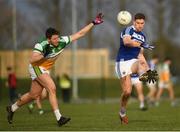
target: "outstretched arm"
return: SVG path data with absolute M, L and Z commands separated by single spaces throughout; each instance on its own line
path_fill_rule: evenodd
M 94 25 L 95 24 L 91 23 L 89 24 L 79 31 L 77 33 L 73 34 L 70 36 L 72 42 L 73 41 L 78 40 L 80 38 L 84 36 L 85 36 L 85 34 L 91 30 Z
M 94 25 L 97 25 L 103 23 L 103 17 L 102 13 L 100 13 L 96 16 L 95 20 L 91 21 L 93 22 L 89 24 L 79 31 L 77 33 L 70 35 L 71 41 L 73 41 L 77 40 L 82 37 L 86 35 L 86 33 L 87 33 L 91 30 Z

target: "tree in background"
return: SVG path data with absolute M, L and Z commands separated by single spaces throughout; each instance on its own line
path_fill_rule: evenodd
M 77 0 L 78 29 L 79 28 L 92 18 L 96 13 L 100 11 L 105 14 L 105 21 L 102 28 L 98 28 L 91 32 L 88 37 L 87 37 L 78 41 L 83 44 L 77 46 L 80 48 L 106 48 L 110 50 L 110 58 L 115 60 L 115 54 L 119 47 L 119 35 L 121 27 L 117 22 L 117 13 L 121 10 L 125 9 L 131 12 L 133 15 L 138 12 L 142 12 L 146 14 L 147 20 L 145 31 L 147 34 L 150 43 L 155 44 L 156 48 L 154 51 L 156 55 L 157 53 L 162 59 L 168 54 L 172 59 L 174 65 L 176 65 L 176 70 L 178 74 L 180 73 L 179 62 L 178 58 L 180 46 L 179 45 L 180 39 L 179 35 L 180 31 L 180 25 L 179 27 L 180 19 L 179 15 L 180 11 L 180 0 L 152 0 L 154 1 L 146 0 L 142 1 L 138 0 L 133 0 L 133 2 L 129 0 Z M 17 6 L 17 31 L 18 49 L 24 49 L 32 47 L 35 43 L 34 39 L 35 40 L 39 38 L 46 28 L 50 26 L 55 27 L 59 29 L 63 35 L 67 35 L 67 33 L 72 32 L 71 7 L 71 0 L 25 0 L 27 1 L 16 0 Z M 0 28 L 1 34 L 0 43 L 0 49 L 13 49 L 12 42 L 12 0 L 5 0 L 0 2 L 0 6 L 1 10 L 0 15 L 3 16 L 0 20 Z M 149 58 L 152 54 L 148 54 Z
M 29 5 L 33 8 L 38 9 L 40 12 L 41 16 L 39 16 L 39 19 L 42 19 L 43 17 L 43 22 L 42 20 L 43 25 L 46 25 L 46 28 L 50 26 L 54 27 L 58 29 L 59 29 L 59 30 L 61 34 L 61 4 L 60 0 L 50 0 L 52 1 L 46 0 L 28 0 Z
M 8 1 L 0 1 L 0 7 L 1 11 L 0 12 L 0 16 L 2 16 L 4 17 L 1 17 L 0 22 L 0 29 L 1 35 L 0 44 L 1 42 L 0 46 L 0 49 L 8 48 L 11 46 L 7 44 L 13 43 L 12 42 L 12 11 Z

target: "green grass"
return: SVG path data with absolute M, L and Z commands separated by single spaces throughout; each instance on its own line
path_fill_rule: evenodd
M 8 90 L 5 86 L 4 79 L 1 83 L 0 92 L 0 130 L 9 131 L 46 131 L 72 131 L 70 130 L 79 131 L 87 130 L 90 131 L 96 131 L 100 130 L 105 131 L 110 131 L 117 130 L 115 131 L 130 130 L 155 130 L 180 130 L 180 107 L 171 107 L 169 101 L 163 101 L 159 107 L 152 107 L 147 111 L 143 112 L 138 109 L 138 105 L 139 105 L 137 101 L 128 105 L 128 109 L 129 125 L 121 125 L 118 116 L 119 106 L 119 102 L 113 103 L 98 103 L 98 100 L 102 99 L 115 98 L 119 98 L 121 93 L 119 86 L 119 80 L 115 79 L 100 80 L 96 79 L 82 79 L 78 81 L 79 85 L 79 97 L 83 99 L 87 99 L 93 101 L 93 103 L 84 103 L 78 104 L 74 103 L 70 104 L 64 104 L 60 103 L 60 109 L 63 114 L 71 117 L 72 118 L 71 122 L 66 125 L 59 128 L 56 123 L 55 118 L 48 101 L 46 99 L 43 103 L 43 108 L 47 111 L 43 116 L 38 115 L 36 108 L 33 114 L 29 114 L 26 106 L 23 107 L 16 112 L 14 118 L 14 124 L 10 126 L 7 122 L 6 117 L 6 113 L 5 108 L 8 103 Z M 30 84 L 30 80 L 19 80 L 18 83 L 18 87 L 17 92 L 22 94 L 28 91 Z M 175 91 L 176 97 L 180 97 L 180 93 L 179 84 L 175 85 Z M 59 98 L 61 96 L 61 92 L 59 88 L 57 88 L 57 94 Z M 166 91 L 162 96 L 166 99 L 168 95 Z M 144 90 L 145 94 L 149 91 L 145 86 Z
M 91 78 L 93 79 L 79 79 L 78 82 L 78 96 L 81 98 L 86 98 L 96 100 L 110 98 L 119 98 L 119 97 L 121 93 L 120 84 L 119 79 L 115 78 L 101 79 L 103 78 L 97 79 L 95 79 Z M 17 93 L 19 93 L 23 94 L 30 90 L 31 79 L 18 79 L 18 82 Z M 8 90 L 5 86 L 5 79 L 0 80 L 0 100 L 8 96 Z M 180 83 L 178 82 L 175 86 L 174 84 L 175 95 L 176 97 L 180 97 Z M 56 81 L 57 91 L 58 98 L 59 97 L 61 97 L 61 91 Z M 144 85 L 144 90 L 145 96 L 149 90 L 147 87 L 147 86 Z M 167 91 L 165 91 L 163 96 L 168 96 Z M 136 94 L 135 90 L 133 88 L 133 94 Z
M 92 131 L 96 131 L 100 130 L 107 131 L 114 130 L 118 131 L 123 130 L 158 130 L 180 130 L 180 107 L 171 107 L 168 101 L 162 101 L 159 107 L 152 107 L 147 111 L 140 111 L 138 108 L 138 102 L 133 102 L 128 105 L 128 109 L 129 123 L 128 125 L 121 125 L 118 117 L 119 103 L 106 103 L 102 104 L 94 103 L 74 104 L 76 103 L 70 104 L 60 104 L 61 112 L 65 115 L 71 116 L 72 120 L 67 125 L 60 127 L 57 126 L 55 118 L 53 113 L 47 100 L 43 101 L 43 106 L 46 111 L 44 115 L 38 115 L 36 108 L 33 113 L 34 114 L 29 114 L 26 106 L 23 107 L 16 112 L 14 118 L 14 124 L 10 126 L 7 122 L 6 117 L 5 107 L 7 101 L 1 102 L 0 113 L 0 130 L 9 131 L 40 131 L 57 131 L 55 130 L 62 131 L 72 131 L 70 130 L 81 131 L 85 130 Z

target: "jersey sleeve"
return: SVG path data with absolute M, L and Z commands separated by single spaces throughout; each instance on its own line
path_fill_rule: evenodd
M 123 30 L 125 31 L 123 31 L 121 36 L 122 36 L 123 39 L 125 36 L 132 36 L 133 32 L 133 31 L 132 27 L 128 27 Z
M 63 36 L 60 38 L 60 42 L 63 42 L 67 45 L 71 43 L 71 39 L 70 36 Z
M 35 44 L 33 51 L 34 52 L 43 53 L 43 48 L 41 44 L 37 43 L 38 44 Z

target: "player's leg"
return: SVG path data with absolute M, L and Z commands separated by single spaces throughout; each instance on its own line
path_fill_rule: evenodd
M 148 91 L 147 97 L 151 100 L 149 101 L 154 101 L 155 94 L 156 92 L 156 88 L 149 88 L 149 93 Z
M 56 87 L 54 82 L 50 76 L 48 75 L 50 74 L 45 73 L 43 74 L 41 74 L 37 79 L 40 84 L 48 91 L 49 95 L 49 100 L 52 108 L 54 112 L 54 113 L 59 125 L 60 126 L 67 123 L 70 119 L 71 118 L 66 118 L 61 115 L 58 105 L 58 103 L 56 95 Z
M 40 99 L 43 100 L 47 98 L 48 94 L 46 89 L 44 88 L 41 95 Z
M 141 82 L 137 83 L 136 82 L 135 86 L 138 96 L 138 98 L 140 102 L 140 108 L 141 110 L 145 110 L 148 108 L 145 107 L 144 96 L 143 91 L 143 87 Z
M 43 88 L 41 95 L 36 98 L 33 102 L 28 105 L 29 114 L 30 113 L 32 113 L 35 105 L 37 105 L 38 110 L 40 115 L 44 113 L 44 110 L 43 112 L 41 101 L 47 97 L 47 92 L 45 88 Z
M 58 108 L 58 102 L 56 96 L 56 87 L 53 81 L 49 75 L 49 74 L 46 73 L 41 75 L 37 78 L 37 80 L 42 86 L 43 84 L 44 89 L 45 87 L 48 92 L 49 94 L 49 100 L 53 110 L 57 110 Z
M 156 98 L 156 102 L 155 105 L 158 106 L 159 106 L 159 101 L 162 94 L 164 90 L 163 84 L 162 86 L 159 86 L 159 88 L 157 92 Z
M 139 54 L 138 59 L 138 72 L 141 76 L 142 73 L 144 73 L 149 70 L 149 67 L 147 62 L 143 54 Z
M 136 72 L 138 68 L 138 66 L 137 59 L 133 59 L 131 60 L 116 62 L 115 69 L 117 75 L 120 79 L 120 83 L 122 91 L 120 102 L 120 109 L 119 116 L 120 114 L 121 123 L 128 124 L 128 119 L 126 115 L 126 108 L 128 100 L 131 94 L 132 89 L 131 78 L 130 76 L 133 72 L 138 73 Z
M 130 75 L 128 75 L 120 79 L 120 81 L 122 89 L 121 102 L 121 106 L 122 108 L 126 108 L 127 103 L 131 93 L 132 89 L 130 78 Z
M 129 98 L 131 94 L 132 88 L 131 83 L 131 79 L 130 75 L 128 75 L 126 76 L 121 78 L 120 81 L 121 86 L 122 90 L 121 98 L 120 103 L 120 112 L 119 112 L 122 123 L 127 124 L 128 124 L 128 120 L 126 116 L 126 108 L 128 101 Z
M 154 85 L 151 81 L 151 83 L 147 83 L 147 85 L 149 89 L 149 91 L 147 95 L 147 100 L 150 105 L 153 105 L 156 99 L 156 91 L 157 93 L 156 82 Z
M 31 88 L 29 92 L 25 94 L 12 105 L 11 106 L 7 106 L 7 108 L 6 108 L 8 113 L 8 117 L 7 115 L 8 121 L 11 125 L 12 123 L 13 115 L 16 110 L 20 107 L 23 106 L 23 105 L 28 103 L 34 99 L 35 99 L 40 95 L 42 91 L 42 87 L 37 81 L 33 80 L 31 84 Z
M 33 112 L 34 106 L 36 103 L 35 99 L 34 101 L 30 103 L 27 107 L 30 114 Z
M 43 89 L 42 85 L 41 85 L 35 80 L 32 81 L 32 82 L 30 91 L 22 96 L 21 97 L 17 102 L 17 104 L 19 107 L 30 102 L 31 101 L 35 99 L 39 96 L 40 96 L 41 93 Z
M 9 93 L 10 103 L 11 104 L 15 103 L 13 101 L 13 88 L 10 87 L 9 89 Z
M 176 105 L 175 100 L 175 98 L 173 86 L 170 82 L 168 85 L 167 91 L 168 89 L 170 99 L 171 101 L 171 106 L 175 106 Z
M 45 88 L 44 88 L 41 94 L 41 96 L 40 96 L 35 100 L 38 108 L 39 113 L 41 116 L 44 112 L 44 110 L 42 108 L 42 103 L 41 103 L 43 99 L 45 99 L 47 96 L 47 92 Z
M 43 100 L 40 99 L 40 95 L 35 101 L 36 104 L 38 109 L 39 114 L 42 115 L 44 112 L 42 108 L 42 104 L 41 101 Z

